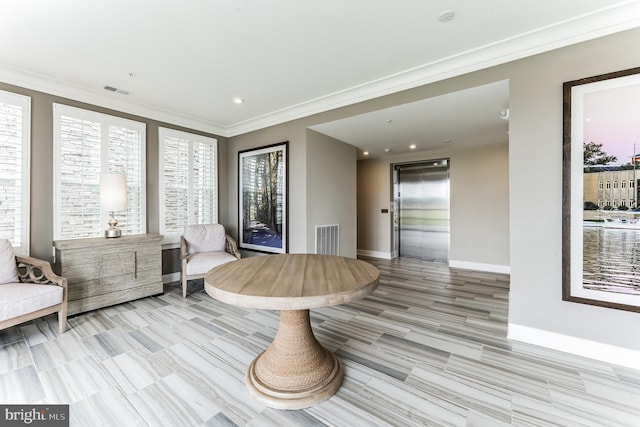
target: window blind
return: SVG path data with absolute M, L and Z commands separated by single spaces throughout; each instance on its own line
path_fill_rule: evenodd
M 121 118 L 54 103 L 54 195 L 55 199 L 54 214 L 54 239 L 70 239 L 102 236 L 107 224 L 109 213 L 100 208 L 100 174 L 105 173 L 117 173 L 126 175 L 127 185 L 127 212 L 116 212 L 115 216 L 124 234 L 140 234 L 146 232 L 146 214 L 145 201 L 146 197 L 145 158 L 145 124 Z
M 28 256 L 29 250 L 29 191 L 30 113 L 30 97 L 0 90 L 0 238 L 8 239 L 11 243 L 15 253 Z
M 160 127 L 159 131 L 160 141 L 160 165 L 159 169 L 160 177 L 160 233 L 164 235 L 165 243 L 177 243 L 187 225 L 194 224 L 217 223 L 217 143 L 216 139 Z

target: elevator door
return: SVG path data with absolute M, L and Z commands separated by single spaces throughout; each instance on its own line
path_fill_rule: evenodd
M 422 164 L 400 165 L 396 166 L 396 199 L 398 211 L 397 226 L 399 233 L 397 234 L 399 254 L 402 257 L 409 257 L 437 261 L 448 261 L 450 224 L 449 203 L 449 163 L 447 159 Z

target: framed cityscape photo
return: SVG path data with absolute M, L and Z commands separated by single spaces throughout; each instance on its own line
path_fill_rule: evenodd
M 640 152 L 640 67 L 568 82 L 563 85 L 563 211 L 562 229 L 563 249 L 562 259 L 563 300 L 624 310 L 640 312 L 640 204 L 639 200 Z
M 288 233 L 288 201 L 287 197 L 288 169 L 287 159 L 288 141 L 277 144 L 239 152 L 238 168 L 239 174 L 239 247 L 247 249 L 270 253 L 287 253 Z

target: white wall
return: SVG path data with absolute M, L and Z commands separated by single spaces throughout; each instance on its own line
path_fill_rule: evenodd
M 382 208 L 389 208 L 391 199 L 391 164 L 445 158 L 450 158 L 450 202 L 451 224 L 449 259 L 452 265 L 502 272 L 509 271 L 509 179 L 508 148 L 506 144 L 499 144 L 467 149 L 436 150 L 406 155 L 389 156 L 382 159 L 358 160 L 358 250 L 360 254 L 389 258 L 393 249 L 391 213 L 381 213 Z
M 339 247 L 340 255 L 355 258 L 356 252 L 356 148 L 350 145 L 308 129 L 307 137 L 307 252 L 315 253 L 315 226 L 336 224 L 340 225 L 340 234 Z

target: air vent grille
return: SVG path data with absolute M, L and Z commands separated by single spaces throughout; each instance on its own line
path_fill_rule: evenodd
M 116 93 L 123 95 L 127 95 L 131 92 L 124 90 L 108 85 L 105 85 L 103 88 L 108 91 Z
M 316 254 L 335 255 L 339 255 L 339 224 L 333 225 L 319 225 L 315 227 L 316 231 Z

